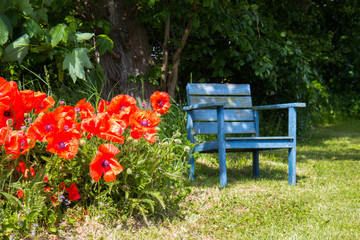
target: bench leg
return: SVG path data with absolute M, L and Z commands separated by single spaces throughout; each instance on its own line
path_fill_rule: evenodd
M 253 154 L 253 177 L 257 178 L 258 176 L 259 178 L 259 151 L 254 151 Z
M 194 181 L 195 177 L 195 168 L 194 163 L 195 165 L 194 156 L 190 155 L 189 160 L 188 162 L 190 166 L 189 169 L 189 179 L 192 181 Z
M 289 149 L 289 184 L 292 185 L 296 185 L 296 146 L 292 147 L 294 148 Z
M 227 177 L 226 160 L 226 151 L 225 147 L 220 147 L 219 150 L 219 161 L 220 179 L 220 187 L 225 187 L 227 184 Z

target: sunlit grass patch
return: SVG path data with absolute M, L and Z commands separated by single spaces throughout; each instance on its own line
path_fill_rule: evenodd
M 230 153 L 227 160 L 229 184 L 223 189 L 219 188 L 219 172 L 216 154 L 203 154 L 196 160 L 196 171 L 197 177 L 192 184 L 192 193 L 180 204 L 180 214 L 175 217 L 165 217 L 160 220 L 153 220 L 148 227 L 140 220 L 132 220 L 125 223 L 121 222 L 103 230 L 97 225 L 102 223 L 93 219 L 93 224 L 85 224 L 76 231 L 81 232 L 92 226 L 98 230 L 93 233 L 93 239 L 99 239 L 105 231 L 109 234 L 105 239 L 360 239 L 360 162 L 358 156 L 360 152 L 359 137 L 355 133 L 360 131 L 360 124 L 353 124 L 349 126 L 344 124 L 316 129 L 311 138 L 298 144 L 297 185 L 293 186 L 288 185 L 287 172 L 287 151 L 280 150 L 264 152 L 260 155 L 260 178 L 252 178 L 252 163 L 251 154 L 245 153 Z

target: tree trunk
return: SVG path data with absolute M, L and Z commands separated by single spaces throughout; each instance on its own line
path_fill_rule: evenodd
M 170 14 L 169 12 L 165 25 L 164 37 L 163 50 L 163 58 L 161 70 L 162 71 L 161 78 L 160 88 L 162 91 L 166 91 L 166 84 L 168 68 L 168 59 L 169 53 L 168 46 L 170 30 Z
M 175 90 L 177 85 L 178 79 L 178 70 L 180 63 L 180 59 L 182 51 L 184 47 L 192 29 L 193 21 L 193 16 L 191 16 L 187 23 L 187 25 L 184 31 L 180 42 L 181 44 L 176 50 L 172 58 L 172 69 L 167 81 L 167 90 L 170 96 L 174 98 L 175 96 Z M 196 1 L 193 1 L 193 2 L 191 9 L 192 14 L 196 9 Z
M 144 26 L 136 23 L 137 9 L 136 4 L 132 3 L 128 4 L 123 0 L 105 0 L 108 13 L 108 20 L 111 25 L 111 32 L 110 37 L 114 43 L 113 53 L 107 53 L 100 57 L 100 64 L 104 70 L 105 74 L 109 80 L 104 89 L 103 93 L 103 97 L 106 98 L 110 95 L 127 94 L 137 97 L 143 97 L 147 100 L 155 89 L 155 87 L 145 80 L 146 81 L 138 83 L 128 82 L 128 78 L 131 76 L 136 76 L 145 74 L 149 66 L 155 65 L 151 55 L 151 50 L 147 40 L 147 34 Z

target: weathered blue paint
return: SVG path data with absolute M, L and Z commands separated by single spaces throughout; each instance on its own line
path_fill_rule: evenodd
M 223 187 L 227 184 L 227 179 L 226 158 L 226 149 L 225 134 L 224 113 L 224 107 L 220 106 L 222 107 L 217 107 L 217 113 L 218 123 L 217 127 L 218 141 L 218 148 L 219 160 L 220 180 L 220 186 Z
M 246 84 L 187 84 L 187 97 L 189 106 L 183 108 L 188 111 L 187 124 L 188 140 L 196 144 L 195 134 L 217 134 L 218 138 L 216 141 L 199 142 L 191 152 L 218 152 L 219 156 L 220 178 L 220 186 L 223 187 L 227 185 L 226 161 L 226 151 L 251 151 L 253 154 L 253 176 L 259 177 L 259 151 L 270 149 L 289 149 L 289 185 L 296 185 L 296 107 L 305 107 L 306 103 L 291 103 L 252 107 L 250 92 L 250 85 Z M 288 107 L 289 113 L 288 124 L 289 128 L 288 132 L 288 136 L 264 137 L 259 135 L 259 110 L 283 109 Z M 194 158 L 190 157 L 189 163 L 191 166 L 189 175 L 192 180 L 195 175 Z M 239 137 L 225 137 L 230 134 L 244 134 L 249 136 Z

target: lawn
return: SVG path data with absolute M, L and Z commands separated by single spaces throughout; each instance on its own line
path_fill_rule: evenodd
M 228 186 L 223 189 L 219 189 L 218 166 L 216 154 L 203 154 L 196 161 L 197 178 L 190 186 L 192 192 L 182 204 L 179 216 L 163 216 L 161 221 L 152 221 L 148 226 L 139 220 L 129 219 L 126 223 L 120 222 L 104 223 L 94 218 L 88 218 L 83 222 L 76 223 L 76 228 L 61 231 L 60 236 L 66 239 L 146 239 L 360 239 L 360 121 L 348 121 L 342 123 L 319 127 L 313 130 L 309 137 L 302 139 L 298 144 L 297 159 L 297 186 L 289 186 L 287 179 L 287 150 L 282 150 L 263 152 L 260 158 L 260 178 L 254 179 L 251 175 L 252 164 L 250 155 L 236 153 L 228 154 Z

